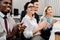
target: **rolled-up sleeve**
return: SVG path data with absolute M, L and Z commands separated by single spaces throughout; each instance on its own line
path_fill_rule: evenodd
M 32 34 L 33 26 L 32 24 L 31 24 L 29 19 L 24 19 L 24 22 L 23 22 L 26 27 L 23 33 L 26 38 L 34 37 L 33 36 L 33 32 Z

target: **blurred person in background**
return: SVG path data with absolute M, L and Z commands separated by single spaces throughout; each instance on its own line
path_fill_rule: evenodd
M 56 24 L 57 20 L 52 18 L 54 17 L 53 16 L 52 13 L 53 15 L 52 10 L 52 6 L 47 6 L 44 10 L 43 15 L 40 19 L 41 22 L 44 21 L 48 23 L 48 27 L 42 29 L 41 32 L 41 37 L 45 40 L 49 40 L 52 28 L 55 22 Z
M 39 7 L 39 1 L 37 0 L 31 0 L 31 3 L 33 3 L 35 12 L 33 15 L 33 18 L 34 16 L 37 22 L 38 24 L 40 20 L 39 17 L 38 12 L 37 14 Z

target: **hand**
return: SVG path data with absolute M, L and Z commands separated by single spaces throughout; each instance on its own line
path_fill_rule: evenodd
M 56 20 L 55 18 L 50 24 L 52 25 L 58 21 Z
M 23 23 L 17 23 L 16 25 L 15 23 L 13 30 L 14 28 L 13 32 L 15 29 L 15 32 L 22 33 L 26 27 L 27 26 L 23 25 Z
M 40 22 L 39 25 L 40 28 L 43 28 L 48 26 L 48 23 L 44 21 L 42 22 Z
M 23 23 L 21 23 L 18 28 L 21 34 L 23 32 L 26 27 L 27 26 L 23 25 Z

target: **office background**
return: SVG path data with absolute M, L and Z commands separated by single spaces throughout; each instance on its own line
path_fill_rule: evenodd
M 44 7 L 48 5 L 51 5 L 53 8 L 53 15 L 56 16 L 60 16 L 60 0 L 39 0 L 39 7 L 38 14 L 41 15 L 42 15 Z M 12 0 L 12 13 L 14 13 L 14 9 L 18 9 L 18 13 L 21 14 L 21 12 L 23 9 L 25 3 L 31 0 Z

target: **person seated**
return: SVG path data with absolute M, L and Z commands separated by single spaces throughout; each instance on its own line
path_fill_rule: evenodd
M 41 22 L 44 21 L 48 23 L 48 26 L 47 27 L 42 29 L 41 31 L 41 35 L 43 39 L 48 40 L 49 40 L 52 28 L 55 22 L 56 24 L 57 20 L 55 19 L 53 19 L 52 13 L 53 15 L 52 10 L 52 6 L 47 6 L 44 10 L 43 15 L 40 19 Z
M 39 20 L 39 16 L 37 12 L 39 7 L 39 3 L 38 0 L 32 0 L 29 2 L 33 3 L 35 12 L 32 16 L 35 17 L 37 23 L 39 23 L 40 19 Z M 24 9 L 21 13 L 20 22 L 21 22 L 23 18 L 24 18 L 26 14 L 26 10 Z
M 35 10 L 34 11 L 34 6 L 31 2 L 27 2 L 24 7 L 25 11 L 26 9 L 26 14 L 24 18 L 23 18 L 21 23 L 24 23 L 22 24 L 26 26 L 26 28 L 25 28 L 23 33 L 25 38 L 28 40 L 38 40 L 42 39 L 40 36 L 40 32 L 39 32 L 42 28 L 47 27 L 48 23 L 47 25 L 47 22 L 44 22 L 44 21 L 38 24 L 36 21 L 36 20 L 32 15 L 34 14 Z M 44 24 L 44 25 L 43 26 L 43 24 Z
M 12 0 L 0 0 L 0 40 L 12 40 L 12 39 L 17 33 L 18 30 L 18 33 L 21 33 L 23 29 L 24 30 L 25 27 L 24 27 L 22 23 L 16 23 L 14 20 L 9 14 L 11 10 L 11 5 L 12 7 L 11 3 L 12 5 Z

